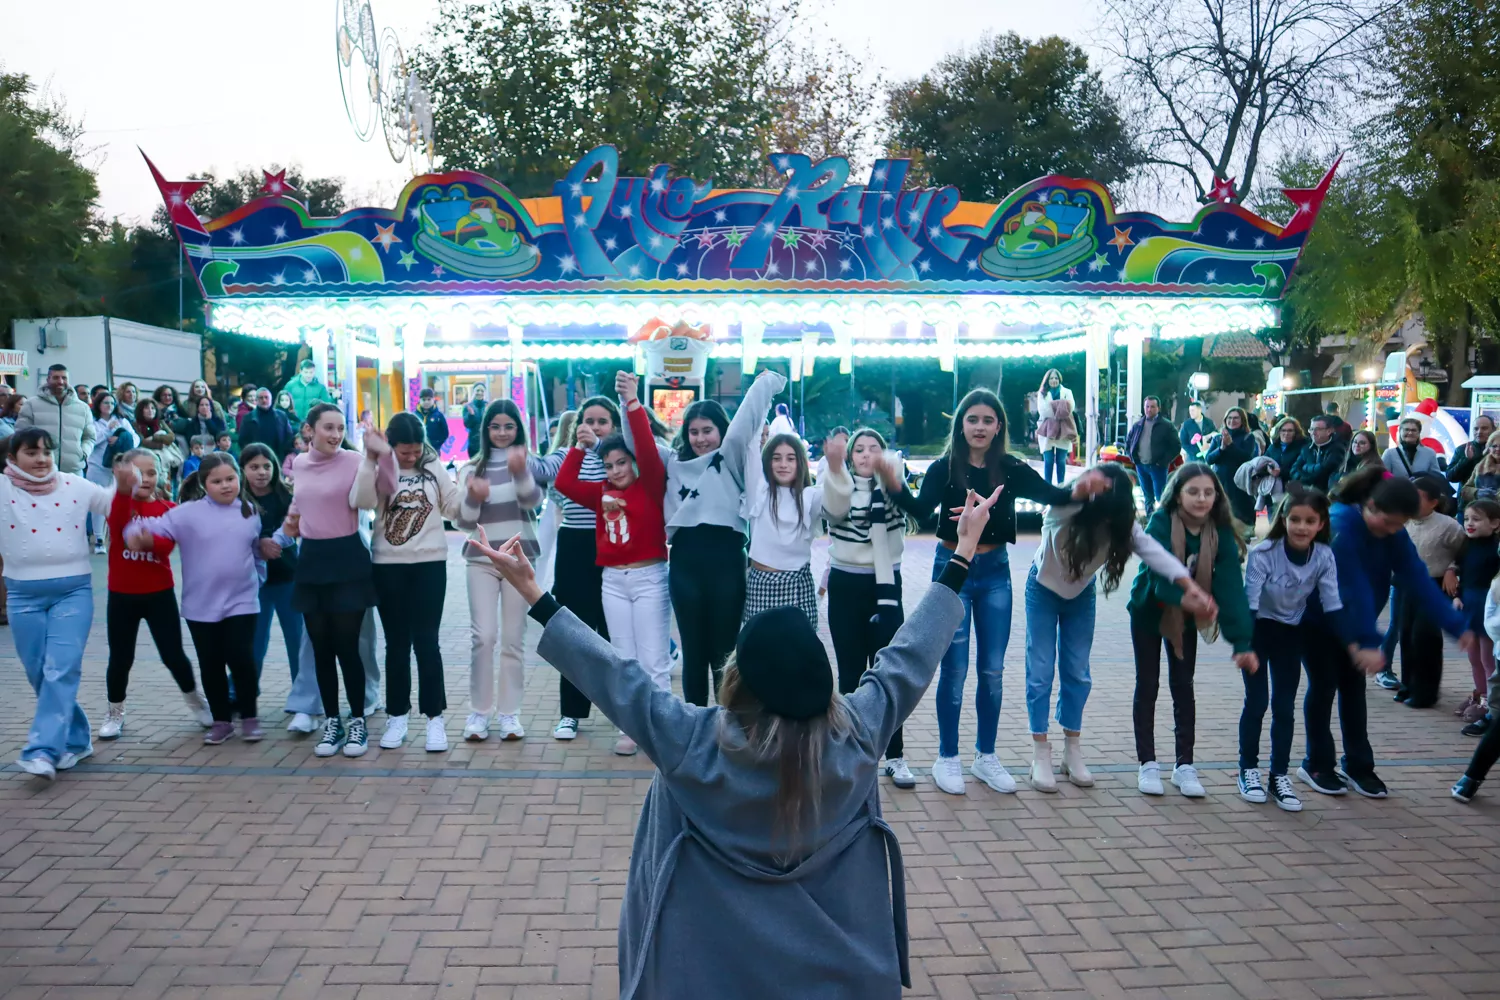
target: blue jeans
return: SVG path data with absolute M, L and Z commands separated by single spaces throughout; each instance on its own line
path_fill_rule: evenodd
M 1067 449 L 1059 448 L 1049 448 L 1043 451 L 1044 481 L 1049 483 L 1053 482 L 1053 471 L 1055 466 L 1056 474 L 1056 481 L 1059 485 L 1064 482 L 1067 459 L 1069 453 Z
M 263 585 L 260 589 L 260 611 L 253 642 L 253 654 L 258 678 L 261 673 L 269 645 L 273 621 L 273 617 L 279 620 L 289 663 L 291 677 L 295 682 L 299 672 L 301 640 L 304 631 L 302 617 L 292 606 L 293 582 L 271 585 Z
M 1048 714 L 1051 700 L 1055 660 L 1059 682 L 1057 720 L 1065 732 L 1080 732 L 1083 709 L 1091 690 L 1090 659 L 1095 623 L 1096 587 L 1092 580 L 1080 594 L 1070 599 L 1062 597 L 1038 582 L 1034 565 L 1028 576 L 1025 592 L 1026 624 L 1026 694 L 1029 724 L 1033 735 L 1046 735 L 1049 729 Z
M 959 595 L 966 613 L 941 661 L 936 696 L 940 756 L 953 757 L 958 755 L 958 729 L 969 662 L 969 637 L 971 621 L 977 642 L 976 747 L 979 754 L 993 754 L 1002 699 L 1002 678 L 1011 625 L 1013 596 L 1007 550 L 1003 545 L 992 551 L 974 556 L 968 577 Z M 936 580 L 953 556 L 952 551 L 939 544 L 935 556 L 932 579 Z
M 37 698 L 36 711 L 22 759 L 45 758 L 55 764 L 64 752 L 80 753 L 91 747 L 90 724 L 77 699 L 83 654 L 92 620 L 94 602 L 89 574 L 42 580 L 7 580 L 7 609 L 18 655 Z
M 1394 665 L 1394 657 L 1399 641 L 1401 628 L 1402 608 L 1404 599 L 1402 590 L 1392 585 L 1389 592 L 1389 625 L 1382 643 L 1381 651 L 1384 655 L 1387 669 L 1392 669 Z
M 1168 475 L 1166 467 L 1159 465 L 1138 464 L 1135 466 L 1142 491 L 1146 517 L 1150 516 L 1154 509 L 1157 501 L 1164 491 Z

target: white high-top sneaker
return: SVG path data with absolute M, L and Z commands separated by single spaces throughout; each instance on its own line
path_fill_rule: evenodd
M 124 702 L 108 704 L 106 717 L 99 730 L 99 739 L 108 740 L 117 739 L 121 734 L 123 726 Z

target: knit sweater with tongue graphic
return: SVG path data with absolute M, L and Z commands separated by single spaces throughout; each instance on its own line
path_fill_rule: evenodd
M 447 556 L 447 543 L 443 528 L 443 520 L 456 520 L 459 515 L 458 491 L 441 462 L 435 458 L 413 469 L 399 469 L 393 453 L 387 452 L 378 463 L 367 458 L 362 464 L 356 482 L 357 503 L 362 508 L 374 508 L 376 516 L 371 545 L 372 561 L 382 564 L 408 564 L 444 561 Z

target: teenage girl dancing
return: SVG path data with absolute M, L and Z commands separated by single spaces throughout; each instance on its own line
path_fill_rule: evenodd
M 255 631 L 253 654 L 258 679 L 262 676 L 273 624 L 279 622 L 294 687 L 302 665 L 300 653 L 304 634 L 302 615 L 292 606 L 297 555 L 296 543 L 283 548 L 273 537 L 283 524 L 292 504 L 292 496 L 283 479 L 274 451 L 266 444 L 252 443 L 245 446 L 240 455 L 241 467 L 247 491 L 260 510 L 261 520 L 262 554 L 267 560 L 267 572 L 259 594 L 260 612 Z M 305 725 L 294 715 L 289 731 L 313 732 L 311 718 L 306 719 Z

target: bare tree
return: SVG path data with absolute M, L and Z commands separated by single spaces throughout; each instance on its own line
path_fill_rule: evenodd
M 1389 0 L 1101 0 L 1105 13 L 1105 42 L 1119 65 L 1126 98 L 1137 117 L 1138 138 L 1161 177 L 1189 183 L 1199 201 L 1211 200 L 1216 179 L 1235 178 L 1234 201 L 1250 191 L 1265 151 L 1274 143 L 1325 133 L 1342 120 L 1375 23 L 1398 4 Z

